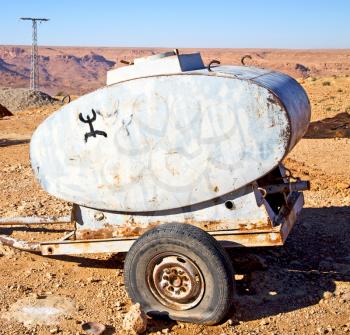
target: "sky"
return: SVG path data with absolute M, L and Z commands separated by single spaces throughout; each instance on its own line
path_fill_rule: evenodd
M 350 0 L 215 0 L 208 1 L 186 0 L 84 0 L 0 0 L 0 44 L 25 45 L 31 44 L 31 22 L 18 20 L 21 16 L 46 17 L 51 20 L 38 26 L 38 41 L 40 45 L 65 46 L 105 46 L 126 47 L 213 48 L 308 48 L 350 48 Z

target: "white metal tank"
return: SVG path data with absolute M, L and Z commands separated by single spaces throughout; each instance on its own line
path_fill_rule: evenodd
M 50 116 L 36 130 L 31 141 L 30 152 L 33 170 L 44 190 L 57 197 L 87 207 L 124 212 L 150 212 L 178 208 L 211 200 L 238 189 L 261 177 L 276 167 L 306 132 L 310 117 L 310 105 L 304 89 L 290 76 L 270 70 L 241 66 L 216 66 L 209 69 L 205 67 L 199 54 L 179 55 L 175 53 L 168 53 L 135 60 L 133 65 L 112 70 L 107 75 L 107 86 L 73 101 Z

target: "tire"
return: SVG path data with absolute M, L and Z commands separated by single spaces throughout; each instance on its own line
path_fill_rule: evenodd
M 225 251 L 215 239 L 203 230 L 188 224 L 170 223 L 161 225 L 146 232 L 133 244 L 125 259 L 124 276 L 126 289 L 133 303 L 139 303 L 147 314 L 157 316 L 167 316 L 171 319 L 176 320 L 211 325 L 218 323 L 225 317 L 231 307 L 234 290 L 234 281 L 232 265 Z

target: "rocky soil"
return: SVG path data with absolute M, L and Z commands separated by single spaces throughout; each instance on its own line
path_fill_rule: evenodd
M 236 270 L 236 295 L 233 308 L 228 317 L 222 324 L 212 327 L 158 320 L 149 320 L 147 330 L 148 334 L 180 334 L 246 335 L 323 334 L 350 334 L 350 138 L 349 134 L 350 78 L 345 76 L 301 80 L 309 95 L 313 107 L 312 124 L 308 133 L 289 155 L 285 162 L 295 175 L 311 181 L 311 190 L 305 193 L 306 203 L 299 222 L 292 231 L 284 247 L 275 248 L 261 248 L 246 250 L 231 250 L 230 255 Z M 124 254 L 79 257 L 71 256 L 45 257 L 0 246 L 0 334 L 84 334 L 82 324 L 89 321 L 99 322 L 107 326 L 105 334 L 123 334 L 123 320 L 131 305 L 124 288 L 123 277 Z M 33 178 L 28 157 L 30 137 L 36 126 L 56 109 L 58 105 L 49 105 L 44 107 L 28 109 L 0 120 L 0 216 L 69 214 L 70 204 L 58 200 L 44 193 Z M 18 230 L 10 227 L 0 229 L 0 234 L 10 234 L 30 240 L 44 240 L 57 238 L 71 227 L 63 225 L 43 229 L 24 227 Z

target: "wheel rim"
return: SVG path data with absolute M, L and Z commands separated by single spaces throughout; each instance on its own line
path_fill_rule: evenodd
M 205 288 L 204 278 L 201 272 L 194 262 L 187 257 L 183 255 L 175 253 L 163 253 L 154 257 L 147 266 L 146 273 L 146 280 L 155 298 L 165 306 L 177 310 L 186 310 L 195 307 L 201 300 L 204 294 Z

